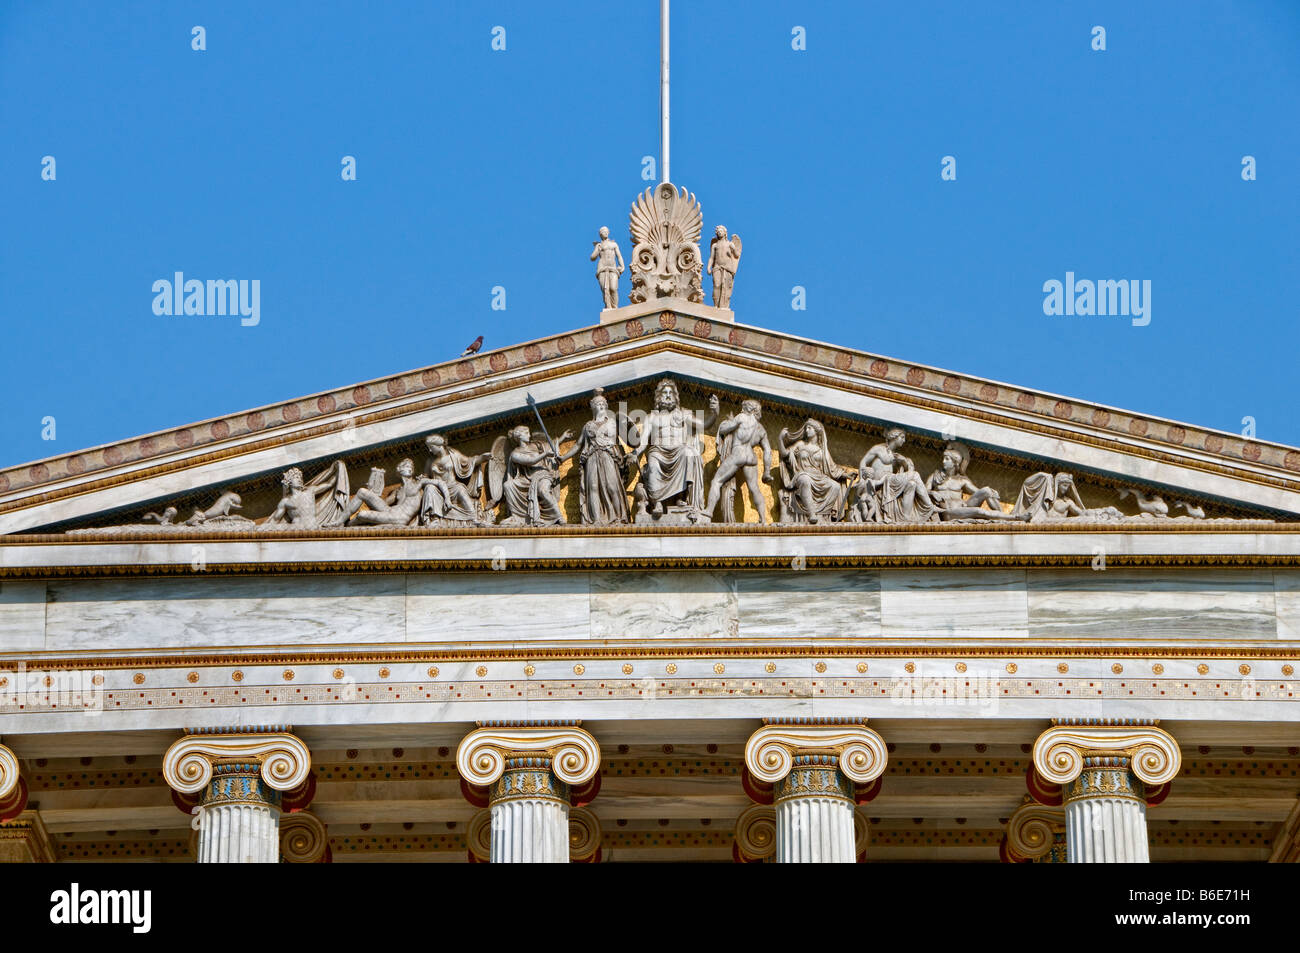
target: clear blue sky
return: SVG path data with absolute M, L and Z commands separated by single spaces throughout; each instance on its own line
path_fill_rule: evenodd
M 601 299 L 588 255 L 597 227 L 608 224 L 627 252 L 626 210 L 643 183 L 640 157 L 657 152 L 658 2 L 231 2 L 85 3 L 0 1 L 0 312 L 4 333 L 0 466 L 22 462 L 450 359 L 480 332 L 489 348 L 595 323 Z M 722 221 L 746 241 L 733 304 L 741 321 L 919 362 L 1232 431 L 1250 414 L 1261 438 L 1300 445 L 1296 397 L 1300 272 L 1300 4 L 1294 0 L 1218 2 L 675 2 L 673 14 L 673 179 L 701 197 L 707 228 Z M 235 317 L 154 316 L 152 283 L 178 270 L 190 277 L 260 279 L 261 324 L 243 328 Z M 1071 270 L 1081 277 L 1151 280 L 1151 324 L 1136 328 L 1124 317 L 1045 317 L 1042 284 Z M 358 180 L 341 181 L 342 156 L 356 156 Z M 807 288 L 807 312 L 790 309 L 792 286 Z M 957 181 L 940 180 L 942 156 L 957 158 Z M 1256 156 L 1258 180 L 1242 181 L 1242 156 Z M 507 311 L 490 310 L 494 285 L 507 288 Z M 57 441 L 41 441 L 41 419 L 57 418 Z M 206 27 L 206 51 L 191 50 L 192 26 Z M 1106 27 L 1106 51 L 1091 50 L 1093 26 Z M 791 50 L 793 26 L 806 28 L 807 50 Z M 55 156 L 57 179 L 41 180 L 43 156 Z M 506 27 L 506 51 L 490 49 L 496 25 Z

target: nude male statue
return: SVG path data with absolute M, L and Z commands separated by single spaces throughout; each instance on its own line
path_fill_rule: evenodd
M 618 304 L 618 281 L 625 268 L 617 242 L 609 238 L 609 228 L 602 226 L 599 231 L 600 240 L 595 243 L 590 258 L 597 261 L 597 278 L 602 290 L 605 309 L 617 308 Z
M 770 444 L 765 430 L 761 423 L 761 404 L 756 400 L 748 399 L 743 401 L 740 413 L 723 421 L 719 426 L 717 434 L 719 465 L 711 484 L 704 512 L 712 518 L 724 485 L 743 471 L 751 503 L 758 514 L 760 524 L 767 524 L 766 507 L 759 484 L 759 465 L 756 461 L 754 447 L 761 447 L 764 473 L 764 479 L 770 479 L 770 469 L 767 462 L 770 457 Z M 732 512 L 724 512 L 724 521 L 731 522 Z

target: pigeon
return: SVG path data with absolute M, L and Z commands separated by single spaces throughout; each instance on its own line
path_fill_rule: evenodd
M 462 353 L 462 357 L 477 353 L 480 349 L 483 343 L 483 336 L 479 335 Z

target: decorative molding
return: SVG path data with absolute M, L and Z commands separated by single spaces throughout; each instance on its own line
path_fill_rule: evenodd
M 807 646 L 782 642 L 721 645 L 718 640 L 674 642 L 668 645 L 634 644 L 623 647 L 567 645 L 507 648 L 437 649 L 268 652 L 264 654 L 233 654 L 223 647 L 214 647 L 209 655 L 190 654 L 203 648 L 187 648 L 184 654 L 128 656 L 98 655 L 92 650 L 57 656 L 59 669 L 94 669 L 98 671 L 263 666 L 274 668 L 296 665 L 385 664 L 558 660 L 566 661 L 729 658 L 820 660 L 830 658 L 867 658 L 893 660 L 928 658 L 943 660 L 980 659 L 1060 659 L 1129 658 L 1191 659 L 1212 663 L 1228 661 L 1278 659 L 1300 665 L 1300 643 L 1289 640 L 1276 643 L 1244 642 L 1240 646 L 1161 642 L 1104 644 L 1088 640 L 1058 639 L 1040 644 L 1012 645 L 973 644 L 957 646 L 951 636 L 892 644 L 838 640 Z M 7 670 L 20 665 L 32 670 L 52 665 L 52 660 L 41 656 L 3 657 Z M 1183 680 L 1167 677 L 1162 680 L 1172 685 Z M 1017 679 L 1002 677 L 1003 683 L 1014 683 Z M 1292 678 L 1284 672 L 1273 677 Z
M 487 573 L 493 570 L 493 559 L 421 559 L 353 560 L 329 562 L 290 562 L 208 563 L 203 571 L 193 569 L 186 548 L 186 560 L 173 563 L 23 567 L 0 567 L 0 579 L 62 581 L 90 578 L 178 577 L 258 575 L 331 575 L 335 574 L 428 572 L 432 568 L 445 573 Z M 809 570 L 942 568 L 957 569 L 1078 569 L 1090 567 L 1095 557 L 1090 553 L 1026 554 L 928 555 L 872 554 L 805 555 L 804 566 Z M 585 571 L 602 569 L 616 571 L 673 570 L 756 571 L 789 570 L 790 554 L 781 556 L 599 557 L 572 557 L 556 558 L 512 557 L 510 563 L 515 571 Z M 1274 555 L 1255 553 L 1114 553 L 1107 554 L 1107 567 L 1128 569 L 1207 568 L 1255 569 L 1300 568 L 1300 552 Z M 1104 532 L 1099 524 L 1089 524 L 1073 532 L 1093 534 Z M 1258 524 L 1236 528 L 1236 533 L 1260 534 Z M 147 540 L 118 538 L 113 543 L 143 542 Z M 908 531 L 916 531 L 928 524 L 913 524 Z M 272 542 L 265 533 L 258 542 Z M 10 545 L 11 537 L 4 536 L 5 545 Z M 153 538 L 150 542 L 175 542 Z M 539 532 L 552 527 L 536 527 Z
M 546 753 L 551 759 L 551 769 L 559 780 L 572 785 L 582 784 L 594 777 L 600 766 L 600 748 L 594 737 L 574 723 L 566 726 L 522 727 L 500 727 L 488 726 L 477 728 L 465 737 L 457 748 L 456 763 L 461 776 L 469 783 L 484 786 L 492 784 L 503 774 L 507 757 L 516 753 Z
M 1123 757 L 1131 759 L 1131 769 L 1138 779 L 1149 785 L 1161 785 L 1177 777 L 1182 761 L 1181 751 L 1174 738 L 1151 722 L 1144 724 L 1110 724 L 1094 719 L 1095 724 L 1078 724 L 1067 721 L 1058 722 L 1041 734 L 1035 742 L 1032 753 L 1036 772 L 1041 779 L 1051 783 L 1065 785 L 1079 777 L 1084 767 L 1085 758 Z
M 765 783 L 774 783 L 786 777 L 793 767 L 795 754 L 816 753 L 835 753 L 838 757 L 838 769 L 851 781 L 858 784 L 870 783 L 883 774 L 888 760 L 886 745 L 880 734 L 860 723 L 848 724 L 805 725 L 776 723 L 766 725 L 753 733 L 747 741 L 744 755 L 746 766 L 754 778 Z
M 326 826 L 313 814 L 303 811 L 281 816 L 279 827 L 281 861 L 291 863 L 319 863 L 325 857 L 329 847 L 329 839 Z
M 600 850 L 603 837 L 600 821 L 590 809 L 578 807 L 569 809 L 569 838 L 570 860 L 576 862 L 594 862 Z
M 170 788 L 190 795 L 205 788 L 212 781 L 214 761 L 247 761 L 259 764 L 262 778 L 269 787 L 280 792 L 290 791 L 304 783 L 310 771 L 310 753 L 304 742 L 288 732 L 187 735 L 170 746 L 163 758 L 163 775 Z

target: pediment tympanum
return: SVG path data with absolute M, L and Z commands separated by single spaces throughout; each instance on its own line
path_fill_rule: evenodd
M 548 528 L 569 525 L 612 527 L 801 526 L 812 532 L 827 526 L 869 533 L 885 527 L 981 523 L 1007 529 L 1046 524 L 1152 525 L 1275 519 L 1278 513 L 1244 498 L 1231 500 L 1098 470 L 1093 460 L 1044 459 L 964 438 L 962 420 L 953 416 L 951 432 L 937 434 L 789 399 L 673 373 L 603 386 L 537 405 L 526 390 L 514 408 L 485 418 L 410 433 L 380 445 L 352 448 L 359 435 L 344 432 L 340 452 L 325 456 L 303 455 L 286 466 L 212 484 L 48 528 L 78 536 L 325 533 L 355 528 L 447 531 L 513 527 Z

